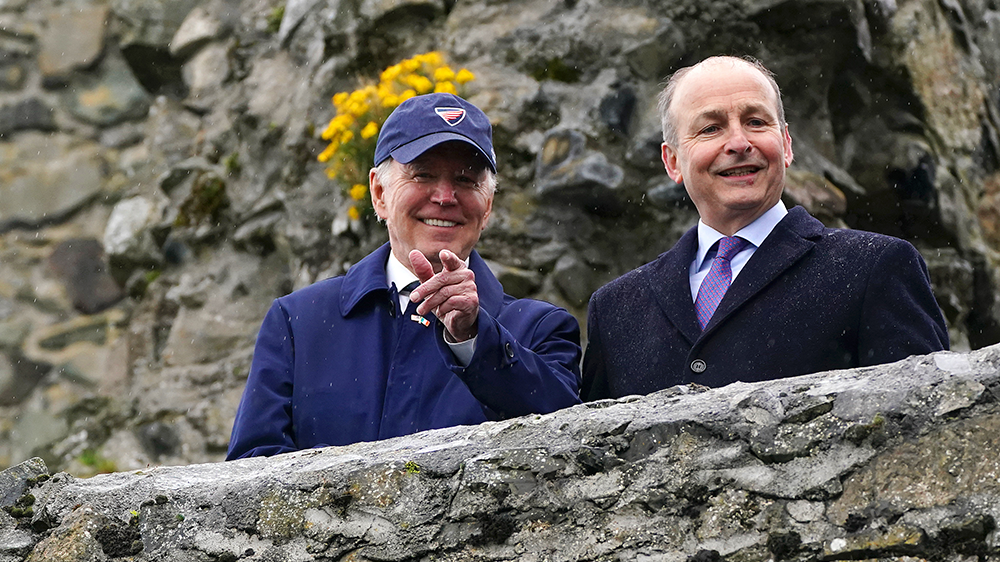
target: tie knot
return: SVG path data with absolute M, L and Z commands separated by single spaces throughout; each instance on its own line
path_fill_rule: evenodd
M 399 293 L 401 295 L 407 295 L 420 285 L 420 281 L 413 281 L 400 290 Z
M 743 249 L 744 249 L 749 242 L 742 238 L 735 236 L 723 237 L 719 242 L 719 249 L 716 257 L 729 260 Z

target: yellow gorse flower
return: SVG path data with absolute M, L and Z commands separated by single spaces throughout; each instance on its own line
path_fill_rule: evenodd
M 431 80 L 424 76 L 414 74 L 407 77 L 406 82 L 409 85 L 419 94 L 429 93 L 433 88 L 434 84 Z
M 418 55 L 413 58 L 420 62 L 433 67 L 439 67 L 444 65 L 444 59 L 442 54 L 438 51 L 433 51 Z
M 449 82 L 455 78 L 455 73 L 451 68 L 447 67 L 440 67 L 434 71 L 434 80 L 439 83 L 444 82 Z
M 446 81 L 447 82 L 440 82 L 435 85 L 435 93 L 444 93 L 457 94 L 457 90 L 454 84 Z
M 359 184 L 354 185 L 350 190 L 350 196 L 353 200 L 357 201 L 361 201 L 365 199 L 368 193 L 368 186 L 365 184 Z
M 353 203 L 348 210 L 349 217 L 356 221 L 363 212 L 371 212 L 371 203 L 368 194 L 368 172 L 371 167 L 378 133 L 385 120 L 395 108 L 409 98 L 430 92 L 460 94 L 461 87 L 476 77 L 466 68 L 455 71 L 447 65 L 444 55 L 438 50 L 413 56 L 381 71 L 378 83 L 369 83 L 351 92 L 339 92 L 331 98 L 336 112 L 321 134 L 321 138 L 330 142 L 316 158 L 326 164 L 327 177 L 343 184 L 344 193 Z
M 361 131 L 361 137 L 364 139 L 368 139 L 378 134 L 379 130 L 378 124 L 371 120 Z

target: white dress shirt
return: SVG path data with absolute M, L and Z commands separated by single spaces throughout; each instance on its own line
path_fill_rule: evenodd
M 750 242 L 747 246 L 730 260 L 733 281 L 737 277 L 758 247 L 787 213 L 787 209 L 780 199 L 775 205 L 751 223 L 734 234 Z M 699 220 L 698 227 L 698 249 L 690 268 L 689 278 L 693 303 L 695 301 L 702 282 L 710 270 L 712 262 L 717 253 L 717 242 L 726 236 Z
M 412 282 L 419 280 L 415 274 L 408 269 L 395 257 L 394 253 L 390 251 L 386 266 L 387 282 L 390 286 L 394 285 L 400 291 Z M 455 356 L 458 362 L 464 367 L 470 364 L 475 351 L 476 335 L 470 339 L 462 342 L 454 343 L 450 342 L 445 337 L 445 342 Z M 408 292 L 406 295 L 400 294 L 399 298 L 400 310 L 405 312 L 410 302 Z M 464 261 L 468 267 L 468 258 Z

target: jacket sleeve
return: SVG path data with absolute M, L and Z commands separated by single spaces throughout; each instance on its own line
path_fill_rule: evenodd
M 473 395 L 484 407 L 484 411 L 490 419 L 503 419 L 530 414 L 544 414 L 579 403 L 580 363 L 581 356 L 579 324 L 566 310 L 552 306 L 542 316 L 512 313 L 502 322 L 483 309 L 480 310 L 476 350 L 468 367 L 462 367 L 444 342 L 441 323 L 436 329 L 439 348 L 447 366 L 464 381 Z M 517 301 L 507 309 L 519 308 Z M 531 303 L 537 307 L 542 303 Z
M 588 341 L 583 363 L 583 378 L 581 390 L 581 398 L 585 401 L 592 401 L 611 397 L 607 376 L 603 346 L 600 336 L 600 330 L 598 322 L 597 299 L 596 295 L 591 298 L 588 313 L 587 325 L 588 331 Z
M 279 302 L 275 301 L 266 315 L 258 335 L 249 376 L 236 416 L 226 460 L 256 456 L 269 456 L 299 449 L 294 442 L 291 412 L 293 381 L 294 346 L 289 321 Z
M 921 355 L 950 348 L 946 323 L 932 291 L 925 262 L 915 248 L 906 241 L 894 239 L 878 256 L 871 271 L 863 304 L 863 312 L 859 329 L 858 356 L 861 366 L 892 362 L 914 355 Z

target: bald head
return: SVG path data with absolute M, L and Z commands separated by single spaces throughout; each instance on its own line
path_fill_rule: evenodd
M 752 57 L 715 56 L 706 59 L 694 65 L 680 69 L 670 76 L 663 90 L 658 97 L 658 111 L 660 118 L 664 142 L 671 147 L 676 147 L 678 142 L 677 120 L 672 110 L 679 85 L 693 71 L 710 67 L 720 67 L 742 65 L 750 67 L 761 73 L 770 85 L 774 92 L 777 105 L 776 109 L 782 129 L 787 126 L 780 90 L 771 71 L 766 68 L 761 62 Z

